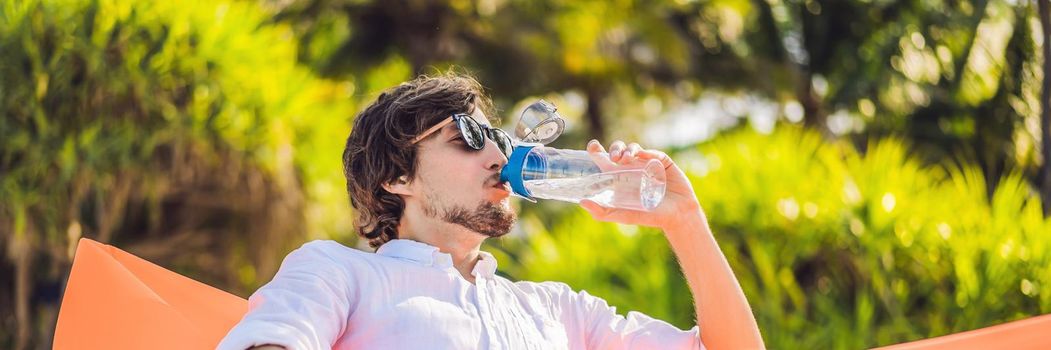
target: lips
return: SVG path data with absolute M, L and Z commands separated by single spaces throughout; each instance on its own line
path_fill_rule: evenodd
M 494 180 L 486 183 L 492 183 L 488 187 L 496 190 L 501 192 L 501 197 L 506 197 L 504 196 L 510 195 L 511 191 L 510 185 L 506 182 L 499 181 L 499 177 Z
M 495 188 L 509 190 L 509 185 L 505 182 L 500 181 L 500 179 L 499 174 L 495 174 L 497 175 L 492 176 L 489 180 L 485 182 L 488 186 L 489 187 L 493 187 Z
M 492 184 L 487 187 L 489 187 L 499 189 L 509 190 L 509 184 L 505 182 L 497 181 L 494 182 L 489 182 Z

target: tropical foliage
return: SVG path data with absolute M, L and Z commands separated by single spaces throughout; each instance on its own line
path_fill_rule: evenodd
M 254 5 L 245 3 L 97 1 L 5 1 L 0 12 L 0 183 L 0 243 L 4 248 L 3 298 L 1 344 L 22 349 L 31 337 L 46 340 L 55 318 L 64 274 L 68 273 L 75 242 L 83 236 L 114 244 L 202 280 L 243 294 L 256 286 L 258 276 L 272 276 L 283 253 L 313 232 L 342 232 L 345 198 L 340 192 L 339 154 L 352 106 L 347 84 L 319 79 L 295 61 L 296 41 L 287 28 L 261 25 L 268 17 Z

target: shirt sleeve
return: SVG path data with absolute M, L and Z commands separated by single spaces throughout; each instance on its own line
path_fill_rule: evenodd
M 700 340 L 700 327 L 695 326 L 688 330 L 682 330 L 666 322 L 635 311 L 628 312 L 626 317 L 618 314 L 615 307 L 609 306 L 605 300 L 591 295 L 585 291 L 573 292 L 567 284 L 548 282 L 554 298 L 560 304 L 562 320 L 568 330 L 577 332 L 584 337 L 583 343 L 587 349 L 706 349 Z
M 253 293 L 249 299 L 249 311 L 218 345 L 218 350 L 241 350 L 254 346 L 269 344 L 279 345 L 289 349 L 330 349 L 343 332 L 355 299 L 347 273 L 331 255 L 324 252 L 324 242 L 311 242 L 287 255 L 274 279 Z

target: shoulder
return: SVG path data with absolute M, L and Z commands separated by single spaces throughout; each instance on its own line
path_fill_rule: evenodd
M 305 243 L 290 254 L 307 254 L 318 255 L 333 258 L 366 258 L 366 255 L 372 255 L 372 253 L 363 252 L 363 251 L 349 247 L 333 240 L 314 240 Z
M 303 266 L 315 266 L 322 269 L 337 267 L 353 266 L 353 263 L 367 260 L 374 259 L 376 254 L 366 252 L 346 246 L 338 242 L 330 240 L 315 240 L 306 243 L 291 252 L 287 255 L 282 263 L 282 267 Z

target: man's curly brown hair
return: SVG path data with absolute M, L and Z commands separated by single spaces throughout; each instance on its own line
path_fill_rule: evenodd
M 371 247 L 376 248 L 398 236 L 397 228 L 404 209 L 404 202 L 400 197 L 385 190 L 382 185 L 394 181 L 405 175 L 410 181 L 415 179 L 417 164 L 417 145 L 412 145 L 411 140 L 421 132 L 456 113 L 473 113 L 475 108 L 481 108 L 483 113 L 490 118 L 494 115 L 492 102 L 485 94 L 480 84 L 471 76 L 460 73 L 446 73 L 435 76 L 421 76 L 384 91 L 376 100 L 357 115 L 343 153 L 343 165 L 351 206 L 358 212 L 354 224 L 358 235 L 366 239 Z

